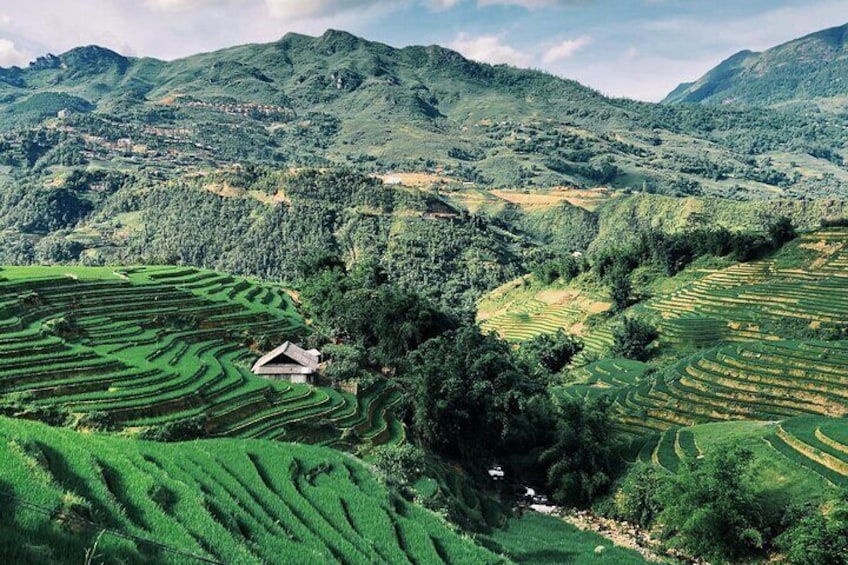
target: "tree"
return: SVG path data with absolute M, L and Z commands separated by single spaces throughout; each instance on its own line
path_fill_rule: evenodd
M 702 459 L 687 460 L 682 470 L 668 481 L 662 490 L 661 499 L 664 508 L 658 520 L 665 525 L 667 535 L 676 539 L 681 546 L 696 555 L 714 559 L 735 559 L 762 549 L 764 542 L 760 508 L 755 495 L 755 488 L 752 449 L 735 443 L 717 446 Z
M 624 310 L 631 305 L 631 299 L 632 285 L 629 273 L 623 269 L 616 269 L 611 273 L 610 290 L 610 297 L 613 302 L 613 307 L 614 311 L 619 312 Z
M 576 354 L 583 350 L 583 342 L 573 336 L 567 334 L 560 328 L 555 334 L 541 334 L 523 343 L 520 350 L 521 355 L 534 372 L 539 376 L 556 375 L 569 363 Z
M 628 472 L 615 495 L 613 501 L 616 517 L 646 528 L 651 525 L 663 509 L 660 493 L 663 478 L 660 471 L 653 465 L 638 463 L 635 467 Z
M 809 508 L 798 517 L 792 516 L 789 521 L 794 525 L 776 539 L 776 545 L 785 555 L 786 562 L 792 565 L 848 565 L 848 491 L 843 491 L 839 500 L 826 512 L 822 508 L 816 507 Z
M 533 384 L 527 377 L 524 368 L 517 364 L 509 345 L 491 334 L 481 334 L 476 325 L 451 331 L 426 342 L 408 356 L 403 380 L 407 383 L 409 401 L 413 409 L 412 430 L 423 445 L 445 456 L 459 458 L 467 462 L 481 463 L 509 451 L 505 447 L 527 433 L 524 410 L 530 398 L 541 391 L 541 387 Z
M 556 398 L 556 427 L 554 444 L 542 453 L 541 463 L 546 466 L 547 482 L 554 498 L 557 502 L 583 505 L 589 503 L 610 486 L 621 461 L 615 452 L 615 436 L 612 426 L 609 399 L 602 398 L 586 403 L 581 400 L 566 398 Z
M 646 360 L 649 356 L 648 346 L 659 336 L 657 330 L 649 324 L 635 318 L 625 317 L 621 326 L 616 327 L 613 331 L 613 343 L 611 351 L 614 356 L 619 356 L 636 360 Z
M 425 469 L 425 454 L 421 449 L 409 443 L 401 445 L 386 445 L 375 448 L 372 453 L 374 464 L 379 472 L 378 476 L 384 484 L 401 488 L 408 487 L 418 479 Z
M 797 234 L 795 228 L 791 219 L 785 216 L 781 216 L 773 222 L 769 224 L 767 231 L 774 248 L 778 249 L 788 242 L 796 238 Z

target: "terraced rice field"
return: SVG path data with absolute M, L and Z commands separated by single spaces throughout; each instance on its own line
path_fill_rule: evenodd
M 797 254 L 790 262 L 778 256 L 772 259 L 741 264 L 713 272 L 670 294 L 657 297 L 646 304 L 647 308 L 659 314 L 663 320 L 660 327 L 661 338 L 667 342 L 707 345 L 720 341 L 749 341 L 755 339 L 792 338 L 782 328 L 788 320 L 799 326 L 807 325 L 812 328 L 845 326 L 848 319 L 848 230 L 835 230 L 807 234 L 791 245 L 787 253 Z
M 485 331 L 495 331 L 503 338 L 512 341 L 524 341 L 541 334 L 555 333 L 558 329 L 566 329 L 573 325 L 576 319 L 581 316 L 581 311 L 576 305 L 564 304 L 549 304 L 537 299 L 532 299 L 518 306 L 513 310 L 490 318 L 481 323 L 481 328 Z
M 645 364 L 640 362 L 626 359 L 604 359 L 586 365 L 572 371 L 570 376 L 576 380 L 564 388 L 565 392 L 573 396 L 578 396 L 582 398 L 593 398 L 610 393 L 623 387 L 636 384 L 645 374 L 649 367 Z
M 478 307 L 480 325 L 483 331 L 494 332 L 504 339 L 511 341 L 525 341 L 541 334 L 550 334 L 560 330 L 571 333 L 582 334 L 582 324 L 590 314 L 606 311 L 611 306 L 590 293 L 565 287 L 540 287 L 529 277 L 522 277 L 506 284 L 493 291 L 479 302 Z M 598 351 L 603 345 L 603 338 L 599 338 Z
M 29 267 L 0 269 L 0 398 L 23 394 L 37 407 L 59 406 L 77 414 L 106 413 L 118 427 L 129 428 L 156 427 L 201 416 L 208 434 L 233 437 L 316 441 L 334 445 L 345 431 L 348 441 L 401 442 L 405 431 L 390 413 L 398 394 L 389 387 L 379 385 L 359 399 L 333 389 L 269 381 L 253 376 L 248 369 L 263 349 L 309 333 L 283 288 L 215 272 L 189 268 L 147 267 L 115 271 L 107 269 Z M 73 320 L 59 335 L 49 328 L 63 320 Z
M 451 530 L 434 515 L 380 487 L 360 461 L 334 450 L 313 446 L 221 439 L 174 444 L 160 444 L 94 434 L 81 434 L 25 421 L 0 418 L 0 459 L 3 463 L 0 491 L 5 516 L 0 522 L 0 563 L 85 563 L 85 550 L 96 545 L 98 556 L 129 565 L 148 563 L 207 563 L 233 565 L 272 563 L 497 563 L 497 556 Z
M 815 473 L 834 485 L 848 487 L 848 420 L 844 419 L 815 417 L 801 417 L 782 422 L 773 434 L 767 437 L 766 441 L 776 450 L 802 467 Z
M 673 428 L 634 440 L 624 457 L 675 472 L 686 462 L 698 458 L 703 452 L 714 450 L 728 441 L 738 442 L 752 449 L 755 455 L 757 471 L 763 490 L 773 493 L 779 490 L 793 491 L 808 502 L 829 489 L 848 486 L 848 420 L 818 416 L 803 416 L 777 422 L 743 421 L 714 423 L 683 428 Z
M 814 336 L 833 334 L 848 321 L 848 230 L 834 230 L 805 235 L 769 260 L 741 264 L 709 273 L 673 292 L 661 295 L 636 308 L 637 314 L 660 317 L 660 340 L 666 353 L 679 351 L 679 345 L 688 346 L 688 355 L 651 377 L 599 391 L 613 398 L 618 429 L 634 437 L 663 432 L 670 429 L 714 421 L 739 420 L 775 421 L 802 415 L 848 416 L 848 342 L 809 339 Z M 606 338 L 589 333 L 587 340 Z M 574 392 L 585 396 L 580 384 Z
M 776 420 L 807 414 L 848 416 L 848 344 L 841 342 L 813 342 L 779 341 L 731 345 L 715 348 L 682 360 L 654 378 L 614 391 L 614 405 L 621 430 L 638 435 L 675 427 L 722 420 Z

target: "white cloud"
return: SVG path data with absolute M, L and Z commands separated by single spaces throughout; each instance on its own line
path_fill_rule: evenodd
M 426 4 L 431 10 L 436 11 L 443 11 L 451 8 L 460 3 L 463 0 L 426 0 Z
M 0 38 L 0 67 L 22 66 L 26 66 L 31 59 L 29 55 L 18 49 L 14 42 L 8 39 Z
M 4 13 L 0 12 L 0 26 L 4 26 L 10 24 L 11 22 L 11 17 Z
M 528 67 L 532 65 L 534 59 L 532 55 L 519 50 L 503 42 L 501 37 L 494 35 L 471 36 L 462 32 L 449 46 L 454 50 L 458 51 L 468 58 L 473 60 L 495 64 L 504 63 L 519 67 Z
M 549 65 L 570 58 L 578 51 L 586 47 L 592 43 L 592 38 L 584 35 L 576 39 L 564 41 L 552 47 L 545 52 L 542 58 L 544 64 Z
M 178 12 L 227 4 L 241 3 L 245 0 L 145 0 L 144 3 L 150 8 L 158 11 L 171 12 Z
M 289 21 L 316 18 L 334 17 L 357 10 L 364 10 L 382 6 L 389 7 L 396 3 L 389 0 L 264 0 L 270 14 L 273 17 Z
M 567 5 L 574 5 L 584 3 L 579 0 L 478 0 L 478 6 L 518 6 L 530 10 Z

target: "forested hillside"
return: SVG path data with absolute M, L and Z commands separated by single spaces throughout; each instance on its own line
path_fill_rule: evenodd
M 695 82 L 682 84 L 665 98 L 665 103 L 696 103 L 716 105 L 733 105 L 751 107 L 772 107 L 797 111 L 801 109 L 820 109 L 827 112 L 844 113 L 848 107 L 848 83 L 844 80 L 848 72 L 848 24 L 811 34 L 761 52 L 742 51 L 727 59 Z
M 238 47 L 170 62 L 124 57 L 108 50 L 91 46 L 40 58 L 27 68 L 0 71 L 0 118 L 2 164 L 13 167 L 18 175 L 41 175 L 57 167 L 108 162 L 112 168 L 131 169 L 146 164 L 165 175 L 176 166 L 213 167 L 232 162 L 301 166 L 352 165 L 371 171 L 435 171 L 482 186 L 603 185 L 672 194 L 711 194 L 744 199 L 779 195 L 818 196 L 843 194 L 848 175 L 844 165 L 844 116 L 783 114 L 764 110 L 731 110 L 685 106 L 663 106 L 606 98 L 576 83 L 536 71 L 476 63 L 439 46 L 397 49 L 331 30 L 319 38 L 290 34 L 276 43 Z

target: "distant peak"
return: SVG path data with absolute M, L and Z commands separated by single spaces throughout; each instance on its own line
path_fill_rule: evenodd
M 348 40 L 352 39 L 359 40 L 356 36 L 348 32 L 343 30 L 327 29 L 321 38 L 325 40 L 336 40 L 341 39 Z
M 60 56 L 62 59 L 71 58 L 96 59 L 105 59 L 122 60 L 127 58 L 112 50 L 104 47 L 93 45 L 89 45 L 72 49 Z
M 348 32 L 333 29 L 329 29 L 319 38 L 319 42 L 330 47 L 335 51 L 353 50 L 355 48 L 365 41 Z

